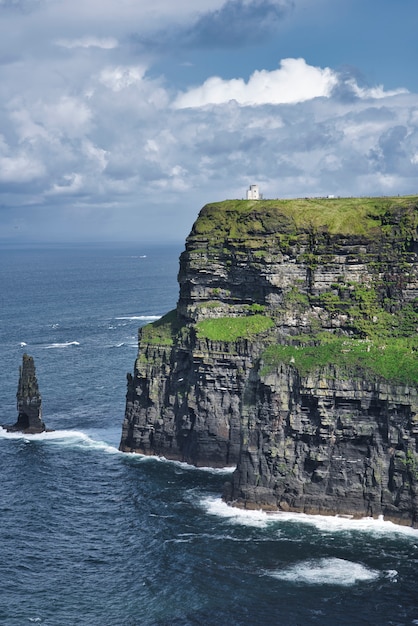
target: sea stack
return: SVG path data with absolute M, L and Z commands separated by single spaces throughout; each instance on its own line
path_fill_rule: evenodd
M 17 431 L 29 434 L 34 434 L 44 432 L 47 428 L 42 420 L 42 401 L 37 382 L 35 366 L 33 358 L 25 353 L 23 356 L 23 362 L 19 369 L 19 380 L 17 393 L 16 395 L 17 399 L 18 421 L 12 426 L 6 426 L 8 431 Z

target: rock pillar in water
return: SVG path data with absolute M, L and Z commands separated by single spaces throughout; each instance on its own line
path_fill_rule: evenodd
M 37 381 L 34 360 L 34 358 L 24 353 L 22 365 L 19 369 L 19 380 L 17 394 L 16 393 L 17 400 L 18 420 L 13 426 L 8 428 L 8 430 L 21 431 L 29 434 L 42 432 L 46 430 L 45 424 L 42 420 L 42 402 Z

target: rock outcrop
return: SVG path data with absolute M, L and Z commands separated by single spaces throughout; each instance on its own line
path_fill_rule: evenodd
M 418 198 L 375 198 L 278 201 L 229 201 L 204 207 L 194 225 L 180 259 L 179 281 L 180 293 L 177 309 L 139 331 L 139 349 L 133 375 L 128 375 L 127 403 L 120 450 L 159 455 L 199 465 L 220 466 L 237 465 L 231 483 L 225 489 L 224 498 L 235 506 L 328 514 L 384 516 L 397 522 L 418 526 Z
M 8 431 L 13 432 L 17 431 L 27 434 L 34 434 L 44 432 L 46 428 L 42 418 L 42 401 L 37 382 L 34 360 L 31 356 L 24 354 L 22 364 L 19 369 L 19 378 L 17 394 L 16 393 L 17 400 L 18 420 L 13 426 L 4 426 Z

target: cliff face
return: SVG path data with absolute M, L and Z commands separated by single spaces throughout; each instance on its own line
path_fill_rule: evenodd
M 319 514 L 348 514 L 358 516 L 383 516 L 396 522 L 418 524 L 418 468 L 416 450 L 418 431 L 418 394 L 416 388 L 360 379 L 346 379 L 337 367 L 331 366 L 302 377 L 294 367 L 283 365 L 267 376 L 255 376 L 248 383 L 242 406 L 242 427 L 243 445 L 237 469 L 225 495 L 238 506 L 298 511 Z
M 241 400 L 252 361 L 251 352 L 245 342 L 232 345 L 194 338 L 187 341 L 177 341 L 175 346 L 150 345 L 144 342 L 140 333 L 140 353 L 135 365 L 134 376 L 128 375 L 128 386 L 126 412 L 122 433 L 121 450 L 161 455 L 171 459 L 180 460 L 198 465 L 223 467 L 238 463 L 241 438 Z
M 237 506 L 354 515 L 384 515 L 396 521 L 418 525 L 418 396 L 417 338 L 418 322 L 418 202 L 416 198 L 277 201 L 230 201 L 204 207 L 194 225 L 181 258 L 179 276 L 180 294 L 177 309 L 153 324 L 140 329 L 138 354 L 133 375 L 128 375 L 127 404 L 120 449 L 212 466 L 238 465 L 225 491 L 225 499 Z

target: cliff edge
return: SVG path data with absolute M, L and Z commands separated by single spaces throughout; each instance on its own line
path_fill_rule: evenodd
M 199 465 L 219 466 L 236 465 L 232 480 L 225 488 L 224 498 L 234 506 L 315 513 L 372 516 L 382 515 L 398 523 L 418 525 L 418 197 L 368 198 L 232 201 L 210 204 L 202 209 L 192 229 L 180 259 L 179 281 L 180 291 L 177 308 L 158 321 L 140 329 L 138 354 L 133 374 L 128 374 L 127 400 L 120 450 L 159 455 Z

